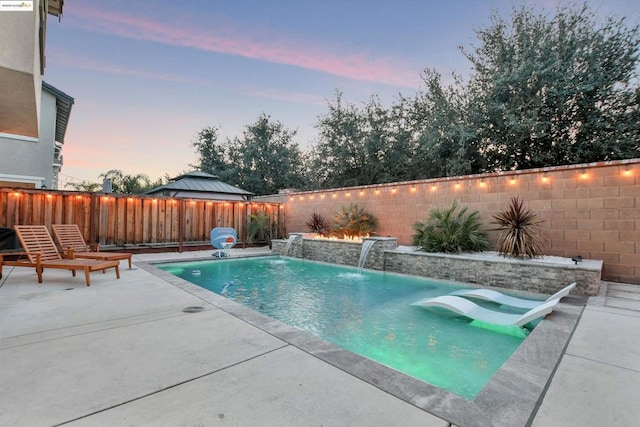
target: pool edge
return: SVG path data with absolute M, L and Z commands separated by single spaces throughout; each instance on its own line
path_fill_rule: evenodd
M 162 270 L 150 262 L 136 262 L 138 267 L 191 294 L 198 297 L 237 318 L 319 359 L 408 403 L 458 426 L 498 426 L 529 425 L 537 411 L 576 326 L 585 306 L 586 300 L 580 297 L 569 297 L 541 322 L 503 365 L 473 400 L 467 400 L 455 394 L 422 381 L 322 340 L 310 333 L 296 329 Z M 188 262 L 184 260 L 164 260 L 159 263 Z

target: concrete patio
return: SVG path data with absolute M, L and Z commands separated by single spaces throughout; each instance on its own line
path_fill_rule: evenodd
M 380 384 L 373 384 L 317 356 L 334 351 L 329 345 L 315 352 L 307 351 L 309 338 L 200 288 L 176 286 L 173 280 L 151 272 L 145 263 L 160 260 L 210 258 L 212 251 L 134 255 L 134 269 L 128 270 L 123 262 L 119 281 L 112 272 L 92 274 L 92 287 L 86 287 L 81 277 L 72 278 L 67 271 L 45 271 L 45 283 L 39 286 L 33 269 L 4 267 L 0 290 L 0 426 L 228 425 L 235 426 L 450 426 L 450 421 L 422 409 L 430 404 L 419 399 L 402 399 L 390 391 L 382 369 L 378 374 Z M 640 286 L 605 283 L 600 296 L 589 299 L 542 401 L 530 420 L 534 426 L 571 426 L 634 425 L 640 417 L 637 397 L 640 392 Z M 458 425 L 506 425 L 469 414 L 459 418 Z M 371 367 L 344 351 L 340 353 L 353 372 Z M 253 255 L 269 253 L 266 249 L 234 250 L 233 254 Z M 454 409 L 462 412 L 473 410 L 460 399 Z M 183 308 L 197 306 L 205 309 L 198 313 L 184 313 Z M 260 328 L 247 318 L 269 323 L 269 328 Z

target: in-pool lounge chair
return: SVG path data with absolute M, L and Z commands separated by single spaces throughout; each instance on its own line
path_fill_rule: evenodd
M 102 260 L 128 260 L 128 268 L 132 268 L 132 253 L 104 252 L 100 252 L 97 246 L 95 252 L 90 251 L 80 231 L 79 227 L 75 224 L 52 224 L 54 236 L 59 246 L 62 250 L 63 254 L 68 255 L 70 248 L 73 252 L 73 258 L 97 259 Z
M 518 326 L 522 326 L 536 319 L 541 318 L 549 314 L 558 303 L 559 299 L 550 300 L 534 308 L 523 314 L 516 314 L 504 313 L 487 309 L 478 305 L 473 302 L 461 297 L 448 295 L 425 299 L 417 301 L 411 304 L 423 307 L 436 307 L 446 309 L 469 318 L 483 322 L 498 325 L 508 326 L 513 325 Z
M 48 231 L 45 226 L 18 225 L 13 226 L 25 252 L 19 255 L 26 257 L 15 260 L 4 260 L 2 255 L 0 255 L 0 272 L 3 265 L 35 268 L 38 276 L 38 282 L 43 283 L 42 273 L 44 269 L 64 269 L 72 271 L 74 277 L 76 274 L 76 270 L 84 271 L 87 287 L 91 284 L 90 277 L 90 273 L 94 271 L 104 271 L 109 268 L 114 268 L 118 279 L 120 278 L 119 269 L 119 261 L 115 260 L 69 259 L 63 259 L 57 249 Z
M 528 310 L 537 307 L 546 302 L 556 299 L 560 300 L 562 298 L 568 295 L 572 289 L 576 286 L 576 283 L 572 283 L 554 294 L 550 297 L 543 301 L 530 300 L 514 297 L 489 289 L 465 289 L 452 292 L 448 295 L 458 296 L 466 298 L 477 299 L 488 301 L 498 304 Z

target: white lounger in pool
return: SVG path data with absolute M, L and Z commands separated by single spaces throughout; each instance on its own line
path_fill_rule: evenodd
M 449 295 L 465 297 L 466 298 L 474 298 L 492 302 L 499 304 L 528 310 L 539 306 L 544 303 L 556 299 L 560 299 L 569 294 L 572 289 L 576 286 L 576 283 L 572 283 L 559 291 L 544 301 L 529 300 L 510 296 L 490 289 L 467 289 L 451 292 Z
M 487 309 L 461 297 L 448 295 L 438 297 L 422 299 L 411 304 L 423 307 L 437 307 L 449 310 L 472 319 L 487 323 L 499 325 L 511 325 L 522 326 L 534 320 L 545 316 L 551 312 L 558 303 L 560 299 L 555 299 L 545 302 L 538 306 L 521 315 L 517 314 L 504 313 Z

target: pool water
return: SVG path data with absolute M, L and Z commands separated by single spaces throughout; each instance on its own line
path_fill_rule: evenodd
M 522 342 L 523 338 L 476 327 L 468 319 L 443 312 L 436 312 L 409 305 L 418 299 L 445 294 L 460 288 L 449 284 L 427 279 L 365 270 L 360 272 L 353 268 L 280 257 L 265 257 L 166 264 L 158 267 L 175 275 L 299 329 L 309 331 L 324 340 L 431 384 L 446 389 L 467 399 L 473 399 L 482 388 Z

